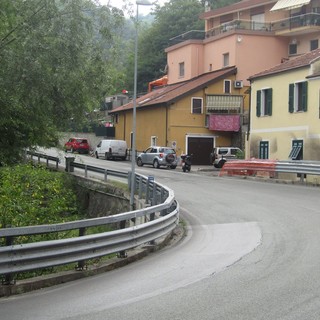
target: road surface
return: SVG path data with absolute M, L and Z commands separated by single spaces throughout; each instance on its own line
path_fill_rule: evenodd
M 188 234 L 181 242 L 125 267 L 101 275 L 22 295 L 0 299 L 0 320 L 31 320 L 64 319 L 75 320 L 126 319 L 187 320 L 199 319 L 248 320 L 252 319 L 285 320 L 320 319 L 320 252 L 318 248 L 320 240 L 319 188 L 271 183 L 234 178 L 221 178 L 211 173 L 183 173 L 181 169 L 171 170 L 143 167 L 136 170 L 146 176 L 154 175 L 155 179 L 173 189 L 181 207 L 181 217 L 187 223 Z M 130 170 L 130 162 L 108 161 L 82 156 L 83 161 L 113 169 Z

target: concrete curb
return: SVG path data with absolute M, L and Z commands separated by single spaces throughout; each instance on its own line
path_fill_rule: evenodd
M 154 252 L 158 251 L 167 246 L 173 245 L 181 240 L 185 236 L 186 230 L 179 224 L 170 234 L 165 237 L 158 239 L 154 245 L 148 245 L 146 244 L 126 252 L 127 256 L 123 258 L 114 257 L 100 265 L 90 265 L 87 269 L 79 271 L 75 270 L 62 272 L 54 274 L 18 281 L 14 284 L 6 285 L 0 285 L 0 298 L 29 292 L 80 279 L 100 274 L 122 267 L 139 260 Z

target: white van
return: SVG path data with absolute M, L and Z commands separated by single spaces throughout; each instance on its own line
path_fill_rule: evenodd
M 126 160 L 127 154 L 127 145 L 126 141 L 122 140 L 101 140 L 97 146 L 95 150 L 95 154 L 96 158 L 102 157 L 107 160 L 119 158 L 123 160 Z

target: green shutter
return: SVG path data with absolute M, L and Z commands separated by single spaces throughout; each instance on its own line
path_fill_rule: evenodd
M 292 113 L 294 112 L 294 84 L 289 84 L 289 112 Z
M 261 113 L 261 90 L 258 90 L 257 93 L 256 99 L 257 97 L 256 104 L 256 116 L 259 117 L 260 117 Z
M 308 90 L 308 82 L 303 82 L 302 85 L 302 109 L 303 111 L 307 111 L 307 106 Z
M 267 90 L 267 111 L 266 109 L 267 113 L 266 114 L 270 116 L 272 115 L 272 88 L 271 88 Z

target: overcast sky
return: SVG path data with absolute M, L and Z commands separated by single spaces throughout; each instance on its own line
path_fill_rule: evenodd
M 123 3 L 125 1 L 119 0 L 100 0 L 100 3 L 105 5 L 108 4 L 117 8 L 122 9 Z M 151 12 L 152 6 L 148 6 L 140 5 L 139 8 L 139 14 L 146 15 Z M 170 0 L 152 0 L 149 2 L 156 2 L 161 5 L 162 5 Z M 136 1 L 134 0 L 130 0 L 131 3 L 135 5 Z

